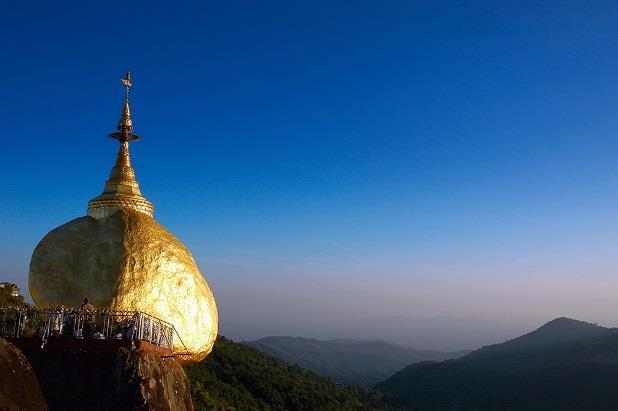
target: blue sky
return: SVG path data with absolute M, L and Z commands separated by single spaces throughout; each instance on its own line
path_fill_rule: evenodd
M 385 316 L 462 316 L 528 324 L 557 315 L 573 315 L 585 320 L 611 322 L 618 305 L 610 295 L 618 293 L 618 207 L 618 5 L 611 2 L 325 2 L 107 2 L 98 4 L 33 2 L 5 4 L 0 18 L 3 160 L 0 164 L 0 277 L 25 285 L 30 254 L 45 232 L 84 213 L 87 201 L 99 193 L 113 163 L 117 145 L 105 135 L 115 127 L 122 100 L 119 78 L 130 67 L 134 78 L 132 104 L 135 128 L 143 139 L 132 146 L 134 164 L 144 195 L 155 204 L 155 217 L 189 246 L 218 297 L 223 330 L 234 337 L 245 323 L 298 327 L 297 333 L 311 336 L 326 328 L 315 318 L 327 318 L 338 324 Z

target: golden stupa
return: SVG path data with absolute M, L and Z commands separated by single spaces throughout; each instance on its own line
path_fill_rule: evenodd
M 85 296 L 96 306 L 119 310 L 142 311 L 173 324 L 177 332 L 174 342 L 174 351 L 181 353 L 189 350 L 191 361 L 201 361 L 211 350 L 218 332 L 218 314 L 213 294 L 187 248 L 153 218 L 153 206 L 141 193 L 130 159 L 129 142 L 139 138 L 133 131 L 129 102 L 130 72 L 122 81 L 126 88 L 125 100 L 117 131 L 110 135 L 120 142 L 120 149 L 102 194 L 89 201 L 87 215 L 73 220 L 51 231 L 42 239 L 33 252 L 29 274 L 29 290 L 36 306 L 80 306 Z

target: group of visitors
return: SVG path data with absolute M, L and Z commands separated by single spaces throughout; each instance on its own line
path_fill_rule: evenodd
M 94 306 L 90 303 L 88 298 L 86 297 L 79 311 L 74 310 L 70 311 L 65 311 L 63 307 L 59 305 L 54 309 L 50 315 L 50 322 L 49 335 L 54 336 L 59 336 L 63 335 L 68 336 L 73 336 L 76 321 L 80 321 L 81 328 L 77 331 L 75 336 L 91 337 L 95 331 L 95 318 L 96 310 Z
M 51 314 L 50 321 L 49 336 L 70 336 L 86 338 L 93 338 L 102 339 L 106 337 L 97 329 L 96 318 L 97 309 L 91 304 L 87 296 L 79 310 L 65 311 L 62 306 L 58 305 Z M 134 318 L 130 319 L 125 319 L 117 325 L 117 333 L 112 337 L 116 339 L 133 339 L 136 330 Z M 45 333 L 45 329 L 41 329 L 40 333 Z M 78 326 L 76 330 L 75 326 L 78 320 Z

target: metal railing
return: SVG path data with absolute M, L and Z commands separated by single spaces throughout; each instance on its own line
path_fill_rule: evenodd
M 44 342 L 50 337 L 63 337 L 105 339 L 122 339 L 134 341 L 140 340 L 145 341 L 173 350 L 173 342 L 176 331 L 172 324 L 146 313 L 135 311 L 123 311 L 103 309 L 89 310 L 59 308 L 53 309 L 26 307 L 16 307 L 14 308 L 0 308 L 0 336 L 17 338 L 39 336 Z

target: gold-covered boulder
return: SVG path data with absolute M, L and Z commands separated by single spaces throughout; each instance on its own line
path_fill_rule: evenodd
M 211 350 L 217 334 L 218 318 L 214 296 L 190 253 L 183 244 L 161 225 L 148 215 L 131 209 L 121 209 L 107 217 L 98 219 L 88 216 L 77 218 L 53 230 L 43 238 L 34 251 L 30 264 L 29 289 L 34 302 L 39 306 L 80 306 L 85 296 L 96 306 L 120 310 L 130 310 L 141 311 L 170 322 L 176 329 L 180 338 L 175 337 L 174 350 L 182 353 L 186 347 L 191 354 L 191 361 L 201 361 Z

